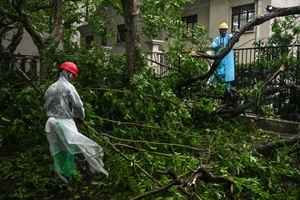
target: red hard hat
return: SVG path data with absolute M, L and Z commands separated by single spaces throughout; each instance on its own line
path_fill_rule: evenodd
M 63 63 L 58 67 L 61 69 L 69 72 L 73 74 L 74 78 L 76 78 L 79 72 L 79 70 L 75 63 L 67 61 Z

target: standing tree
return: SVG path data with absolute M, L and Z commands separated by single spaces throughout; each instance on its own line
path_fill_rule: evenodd
M 122 7 L 123 9 L 123 13 L 125 24 L 127 30 L 126 33 L 126 54 L 127 58 L 128 68 L 129 77 L 131 77 L 134 73 L 137 68 L 138 48 L 138 43 L 137 24 L 137 20 L 139 13 L 139 1 L 137 0 L 121 0 Z
M 46 0 L 40 1 L 34 0 L 32 1 L 16 0 L 7 1 L 9 0 L 1 2 L 0 6 L 1 23 L 5 25 L 1 29 L 1 39 L 3 39 L 8 30 L 13 27 L 18 29 L 19 40 L 13 40 L 13 42 L 10 49 L 16 49 L 11 47 L 13 46 L 17 47 L 22 38 L 21 29 L 28 32 L 37 48 L 41 59 L 41 73 L 42 77 L 45 77 L 49 69 L 49 65 L 46 61 L 48 51 L 50 50 L 54 53 L 64 48 L 64 41 L 66 38 L 64 32 L 65 27 L 69 28 L 74 22 L 79 22 L 82 15 L 80 12 L 82 12 L 79 8 L 81 4 L 80 2 L 71 0 Z M 10 51 L 11 55 L 15 51 Z

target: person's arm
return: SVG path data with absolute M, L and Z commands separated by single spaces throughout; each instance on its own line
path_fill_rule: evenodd
M 84 109 L 83 104 L 79 95 L 74 87 L 72 87 L 70 93 L 70 100 L 72 108 L 73 116 L 75 118 L 82 120 L 84 120 L 85 116 L 85 112 Z
M 213 41 L 211 45 L 211 47 L 215 52 L 218 51 L 218 50 L 220 46 L 218 37 L 216 37 Z

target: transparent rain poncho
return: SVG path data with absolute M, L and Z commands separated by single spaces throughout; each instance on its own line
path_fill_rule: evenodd
M 74 118 L 78 118 L 83 120 L 85 116 L 84 111 L 83 104 L 74 86 L 68 81 L 71 75 L 67 72 L 63 71 L 60 75 L 59 79 L 48 88 L 45 94 L 45 104 L 44 106 L 46 110 L 48 118 L 45 128 L 49 144 L 50 152 L 54 159 L 54 169 L 62 179 L 67 180 L 63 177 L 70 177 L 76 174 L 77 172 L 75 164 L 75 154 L 82 154 L 87 162 L 90 170 L 92 173 L 101 172 L 108 176 L 108 172 L 104 169 L 104 165 L 102 159 L 104 154 L 102 147 L 92 140 L 80 133 L 77 128 L 75 123 Z

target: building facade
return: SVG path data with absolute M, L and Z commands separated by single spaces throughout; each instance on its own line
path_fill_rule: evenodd
M 186 22 L 187 26 L 192 26 L 196 24 L 202 24 L 207 30 L 210 38 L 213 38 L 218 35 L 218 25 L 222 22 L 226 21 L 229 25 L 231 33 L 235 31 L 256 16 L 264 15 L 267 11 L 264 9 L 269 5 L 280 7 L 300 6 L 300 0 L 196 0 L 184 8 L 182 14 L 182 19 Z M 76 36 L 76 40 L 80 40 L 80 45 L 89 47 L 93 42 L 98 46 L 104 46 L 116 53 L 124 53 L 125 47 L 125 38 L 126 30 L 123 17 L 118 14 L 113 8 L 106 7 L 101 13 L 105 13 L 106 34 L 105 38 L 97 36 L 89 27 L 87 24 L 76 25 L 78 28 L 80 34 Z M 235 48 L 251 47 L 255 41 L 264 40 L 268 39 L 271 34 L 271 20 L 245 33 L 240 39 Z M 38 55 L 38 51 L 29 34 L 25 30 L 24 36 L 15 53 L 23 55 Z M 161 47 L 164 42 L 165 37 L 154 38 L 150 39 L 140 34 L 141 38 L 140 39 L 142 48 L 151 51 L 162 51 Z M 142 32 L 142 20 L 139 21 L 138 31 Z
M 239 29 L 249 21 L 253 19 L 257 16 L 260 16 L 266 14 L 266 9 L 267 5 L 271 5 L 275 7 L 281 7 L 300 6 L 300 0 L 196 0 L 193 4 L 189 5 L 185 8 L 183 12 L 183 16 L 196 16 L 196 22 L 204 25 L 208 31 L 210 38 L 213 38 L 218 35 L 218 25 L 222 22 L 227 22 L 230 28 L 230 31 L 233 32 Z M 242 35 L 239 42 L 236 44 L 235 48 L 251 47 L 255 41 L 264 40 L 268 39 L 271 35 L 271 28 L 272 20 L 261 25 L 256 27 Z
M 267 11 L 266 10 L 267 5 L 271 5 L 277 7 L 281 7 L 300 6 L 300 0 L 196 0 L 184 8 L 182 14 L 182 18 L 188 27 L 192 27 L 197 24 L 203 25 L 206 29 L 210 38 L 215 38 L 218 34 L 218 25 L 222 22 L 227 22 L 230 28 L 230 32 L 235 32 L 249 21 L 258 16 L 264 15 Z M 91 41 L 95 41 L 97 44 L 111 48 L 114 53 L 124 53 L 125 35 L 126 31 L 123 18 L 115 11 L 111 8 L 104 8 L 107 10 L 103 10 L 106 15 L 107 33 L 109 33 L 104 44 L 101 38 L 101 44 L 93 35 L 91 31 L 88 31 L 88 26 L 82 27 L 80 28 L 82 44 L 88 46 Z M 239 41 L 235 46 L 235 48 L 241 48 L 252 47 L 255 41 L 266 40 L 271 36 L 271 28 L 272 20 L 256 27 L 242 35 Z M 140 38 L 142 48 L 150 51 L 154 51 L 160 48 L 164 42 L 164 37 L 156 38 L 152 39 L 146 38 L 140 34 L 143 38 Z M 142 25 L 138 26 L 141 30 Z M 142 20 L 138 23 L 142 24 Z

